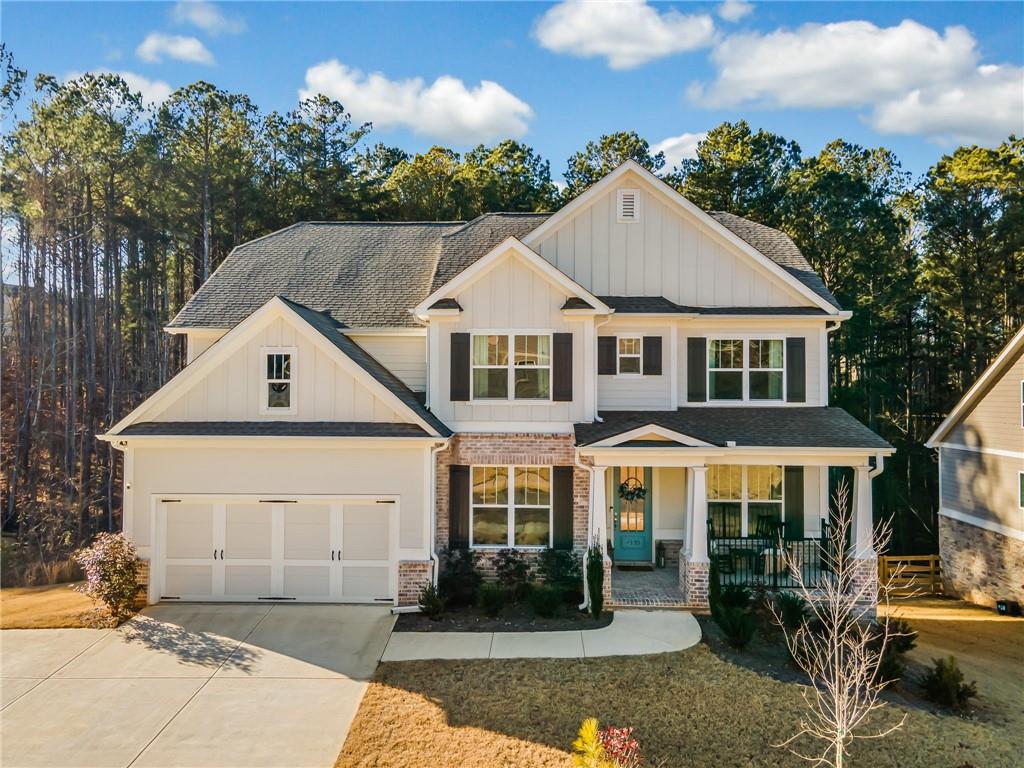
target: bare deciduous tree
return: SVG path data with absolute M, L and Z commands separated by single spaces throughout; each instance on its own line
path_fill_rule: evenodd
M 883 618 L 875 620 L 876 603 L 888 607 L 893 584 L 900 574 L 898 569 L 881 582 L 878 578 L 873 553 L 885 551 L 890 538 L 890 528 L 885 522 L 874 530 L 871 539 L 872 551 L 857 551 L 849 545 L 852 523 L 848 483 L 841 481 L 832 500 L 831 521 L 819 551 L 826 576 L 818 586 L 808 586 L 796 557 L 784 555 L 799 596 L 809 605 L 809 616 L 796 631 L 787 631 L 776 606 L 771 607 L 793 658 L 812 684 L 802 691 L 806 709 L 798 732 L 777 746 L 814 764 L 842 768 L 850 746 L 857 739 L 879 739 L 902 727 L 907 715 L 894 724 L 885 726 L 875 723 L 870 716 L 885 705 L 879 695 L 891 681 L 881 679 L 880 666 L 894 632 L 890 627 L 889 610 L 881 611 Z

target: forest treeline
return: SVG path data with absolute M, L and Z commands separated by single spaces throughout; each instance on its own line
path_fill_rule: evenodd
M 118 525 L 119 469 L 117 453 L 94 438 L 170 378 L 183 365 L 183 349 L 161 329 L 236 245 L 299 220 L 455 220 L 490 211 L 555 210 L 628 157 L 646 166 L 704 209 L 730 211 L 788 232 L 853 318 L 831 337 L 831 397 L 898 447 L 876 486 L 876 515 L 895 515 L 897 548 L 922 551 L 932 546 L 937 492 L 936 461 L 922 441 L 1024 319 L 1024 141 L 1013 137 L 994 149 L 966 146 L 939 158 L 922 178 L 912 178 L 886 148 L 864 148 L 838 138 L 815 155 L 805 154 L 795 142 L 739 121 L 711 129 L 693 158 L 672 169 L 635 131 L 600 136 L 567 159 L 562 190 L 552 180 L 550 162 L 525 144 L 510 140 L 460 153 L 438 145 L 416 156 L 375 140 L 371 124 L 353 124 L 343 105 L 323 97 L 301 101 L 290 113 L 263 112 L 247 97 L 201 81 L 180 89 L 159 106 L 147 105 L 116 75 L 87 75 L 67 81 L 40 74 L 32 83 L 3 50 L 2 232 L 4 259 L 2 406 L 2 496 L 4 529 L 42 560 L 59 559 L 98 530 Z

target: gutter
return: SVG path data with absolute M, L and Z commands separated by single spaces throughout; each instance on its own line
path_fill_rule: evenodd
M 438 582 L 439 570 L 439 558 L 436 551 L 436 520 L 437 516 L 436 495 L 436 481 L 437 455 L 441 450 L 449 447 L 451 439 L 447 438 L 443 443 L 438 443 L 431 447 L 430 452 L 431 459 L 430 492 L 430 523 L 429 530 L 430 534 L 429 553 L 432 564 L 432 584 L 436 587 Z
M 868 472 L 868 478 L 873 479 L 881 474 L 884 470 L 884 453 L 878 453 L 875 455 L 876 461 L 875 467 Z

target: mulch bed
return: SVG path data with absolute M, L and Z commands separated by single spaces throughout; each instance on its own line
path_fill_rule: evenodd
M 398 632 L 529 632 L 597 629 L 610 625 L 613 613 L 605 610 L 597 622 L 588 614 L 582 613 L 570 606 L 563 607 L 556 617 L 548 618 L 537 617 L 528 605 L 512 605 L 506 607 L 498 617 L 490 618 L 475 607 L 450 608 L 440 619 L 431 619 L 420 613 L 399 614 L 394 630 Z

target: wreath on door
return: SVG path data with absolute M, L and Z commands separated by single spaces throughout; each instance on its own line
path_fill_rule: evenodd
M 635 477 L 630 477 L 620 484 L 619 489 L 619 498 L 628 502 L 644 500 L 647 494 L 647 490 L 639 479 Z

